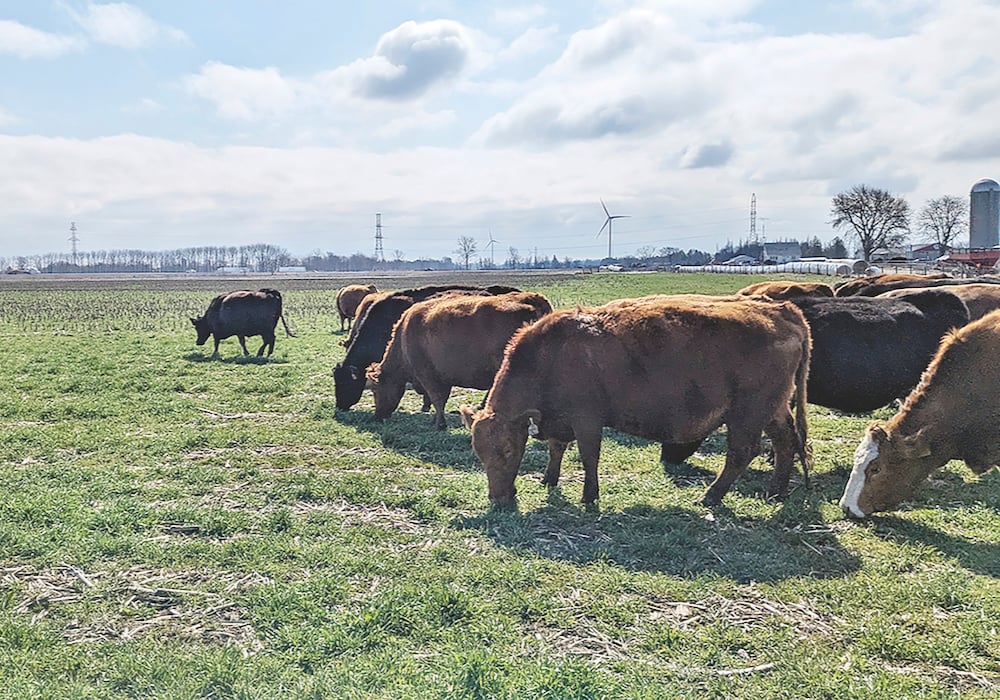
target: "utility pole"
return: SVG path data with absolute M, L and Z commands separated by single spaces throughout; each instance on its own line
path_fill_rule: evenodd
M 756 228 L 757 206 L 755 193 L 752 193 L 750 203 L 750 213 L 749 236 L 751 243 L 757 243 Z
M 376 263 L 384 263 L 383 240 L 382 232 L 381 215 L 380 213 L 376 213 L 376 225 L 374 258 Z

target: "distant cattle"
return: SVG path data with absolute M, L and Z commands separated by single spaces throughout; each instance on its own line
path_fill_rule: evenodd
M 813 347 L 809 377 L 808 398 L 811 403 L 853 413 L 871 411 L 907 394 L 917 383 L 944 335 L 953 328 L 964 325 L 968 320 L 968 310 L 958 298 L 944 290 L 930 289 L 901 300 L 872 297 L 802 298 L 791 300 L 803 313 L 811 328 Z
M 802 315 L 792 304 L 683 295 L 620 300 L 598 307 L 555 312 L 514 334 L 482 411 L 462 406 L 463 420 L 472 426 L 472 447 L 487 471 L 490 501 L 502 506 L 515 498 L 514 482 L 529 434 L 549 441 L 549 463 L 542 483 L 557 485 L 566 444 L 576 439 L 584 469 L 583 502 L 591 502 L 599 498 L 598 467 L 603 426 L 673 446 L 695 445 L 721 425 L 727 425 L 726 465 L 701 499 L 707 505 L 717 504 L 758 451 L 762 431 L 772 438 L 776 464 L 769 491 L 785 495 L 796 454 L 806 470 L 810 460 L 807 436 L 805 387 L 810 355 L 810 331 Z
M 955 295 L 964 302 L 969 312 L 969 321 L 975 321 L 995 310 L 1000 309 L 1000 284 L 984 283 L 946 285 L 945 290 Z M 891 290 L 878 295 L 881 298 L 893 298 L 905 300 L 914 293 L 919 293 L 925 289 L 924 287 Z
M 1000 310 L 949 334 L 944 340 L 918 386 L 911 392 L 898 412 L 886 423 L 872 423 L 855 452 L 853 470 L 839 505 L 854 517 L 865 517 L 873 512 L 887 510 L 912 497 L 918 487 L 931 473 L 951 460 L 963 460 L 973 472 L 981 475 L 1000 463 Z
M 210 303 L 204 315 L 190 319 L 197 332 L 196 344 L 202 346 L 210 336 L 214 336 L 214 356 L 218 355 L 219 344 L 222 339 L 237 335 L 245 356 L 249 354 L 245 341 L 246 337 L 260 335 L 264 343 L 256 354 L 262 356 L 266 347 L 268 357 L 274 351 L 276 325 L 280 318 L 288 336 L 292 336 L 282 312 L 282 297 L 278 290 L 263 288 L 256 291 L 242 290 L 216 296 Z
M 858 291 L 857 296 L 877 296 L 889 291 L 911 288 L 933 288 L 942 287 L 951 289 L 972 284 L 985 284 L 992 283 L 983 278 L 976 278 L 972 279 L 932 279 L 921 283 L 915 280 L 874 284 L 866 286 Z
M 336 298 L 336 305 L 340 320 L 340 331 L 345 330 L 345 320 L 348 330 L 349 330 L 358 308 L 363 298 L 378 291 L 374 284 L 352 284 L 342 287 L 338 292 Z
M 352 339 L 347 347 L 344 360 L 336 365 L 333 371 L 335 386 L 336 407 L 345 411 L 359 401 L 366 385 L 365 371 L 370 364 L 380 361 L 387 345 L 394 325 L 405 310 L 417 302 L 423 301 L 433 296 L 451 293 L 486 295 L 520 291 L 514 288 L 502 285 L 495 285 L 483 288 L 464 285 L 438 285 L 400 291 L 376 300 L 368 307 L 363 316 L 359 316 L 356 320 Z
M 475 296 L 457 295 L 416 303 L 404 312 L 396 324 L 381 362 L 371 365 L 367 374 L 373 385 L 376 418 L 384 419 L 397 408 L 409 379 L 419 386 L 435 408 L 434 424 L 440 431 L 446 428 L 444 408 L 453 386 L 481 389 L 489 389 L 500 366 L 505 347 L 517 330 L 553 311 L 549 301 L 538 293 L 518 292 L 493 296 Z
M 801 297 L 834 297 L 834 290 L 832 286 L 825 283 L 797 282 L 785 280 L 775 280 L 756 283 L 748 286 L 736 292 L 737 296 L 742 296 L 766 298 L 774 300 L 786 300 Z
M 873 296 L 889 289 L 907 286 L 928 286 L 928 283 L 937 280 L 952 280 L 951 276 L 945 273 L 931 273 L 924 275 L 908 273 L 886 273 L 876 275 L 851 279 L 835 285 L 835 296 L 852 296 L 856 295 Z M 879 291 L 871 292 L 878 287 Z

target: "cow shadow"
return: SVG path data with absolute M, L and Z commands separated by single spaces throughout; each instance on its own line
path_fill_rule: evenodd
M 947 533 L 929 526 L 890 514 L 881 514 L 874 517 L 858 526 L 870 527 L 877 537 L 892 542 L 909 543 L 918 542 L 958 562 L 967 570 L 995 578 L 1000 578 L 1000 544 L 993 542 L 986 542 L 976 539 L 975 533 L 965 536 Z
M 183 356 L 186 361 L 197 363 L 217 363 L 235 365 L 253 365 L 286 364 L 289 362 L 286 358 L 272 355 L 271 357 L 259 357 L 255 355 L 242 356 L 244 355 L 226 357 L 201 353 L 194 351 Z
M 481 515 L 455 518 L 450 525 L 456 529 L 478 531 L 499 546 L 520 554 L 579 564 L 609 563 L 632 572 L 653 572 L 691 578 L 707 574 L 742 582 L 775 582 L 802 576 L 831 579 L 845 577 L 861 569 L 861 559 L 840 544 L 833 529 L 819 515 L 821 499 L 810 493 L 800 495 L 787 514 L 785 505 L 769 518 L 753 519 L 737 516 L 724 506 L 713 509 L 633 505 L 620 511 L 602 511 L 599 507 L 573 504 L 554 488 L 545 506 L 535 511 L 492 510 Z

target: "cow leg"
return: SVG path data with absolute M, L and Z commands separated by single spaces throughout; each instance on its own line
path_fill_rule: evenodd
M 272 354 L 275 342 L 275 335 L 273 332 L 268 335 L 262 334 L 263 343 L 257 354 L 258 357 L 262 356 L 265 349 L 268 349 L 267 353 L 268 357 Z
M 563 457 L 568 445 L 568 443 L 551 438 L 548 441 L 548 463 L 541 483 L 550 487 L 556 487 L 561 473 L 561 468 Z
M 212 357 L 217 357 L 219 354 L 219 348 L 220 340 L 218 337 L 214 337 L 214 349 Z
M 722 471 L 713 482 L 699 502 L 706 506 L 714 506 L 719 504 L 733 483 L 744 471 L 759 449 L 760 437 L 759 431 L 750 432 L 745 430 L 734 430 L 731 425 L 727 425 L 728 432 L 726 461 Z
M 445 405 L 450 395 L 451 386 L 440 389 L 429 390 L 429 395 L 435 410 L 434 421 L 435 428 L 442 431 L 447 429 L 444 410 L 445 410 Z
M 786 416 L 775 420 L 765 428 L 765 432 L 772 442 L 774 457 L 774 466 L 771 481 L 767 491 L 768 496 L 783 499 L 787 497 L 790 479 L 796 452 L 797 438 L 794 428 L 794 421 L 790 413 Z
M 582 502 L 591 504 L 599 498 L 598 465 L 599 460 L 602 434 L 600 427 L 595 430 L 573 430 L 577 437 L 578 447 L 584 470 L 584 484 Z
M 678 465 L 683 463 L 697 451 L 702 441 L 698 440 L 690 443 L 662 443 L 660 461 L 666 465 Z
M 245 356 L 249 354 L 246 344 L 244 335 L 238 335 L 237 337 L 242 348 Z

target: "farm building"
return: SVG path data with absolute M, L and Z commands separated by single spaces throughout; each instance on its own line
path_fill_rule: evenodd
M 780 264 L 797 260 L 801 258 L 801 246 L 799 242 L 795 241 L 787 241 L 783 242 L 765 242 L 763 245 L 763 256 L 766 263 Z
M 969 245 L 970 249 L 988 249 L 1000 245 L 1000 183 L 985 177 L 974 184 L 970 193 L 970 215 L 969 230 L 970 238 Z

